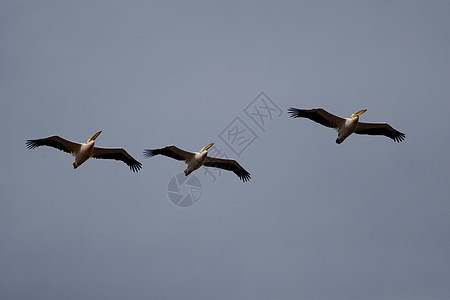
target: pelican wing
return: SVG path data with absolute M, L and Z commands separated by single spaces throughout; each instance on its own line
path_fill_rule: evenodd
M 355 133 L 359 134 L 376 135 L 383 135 L 388 137 L 392 139 L 397 142 L 402 142 L 405 138 L 405 134 L 398 131 L 391 127 L 389 124 L 385 123 L 366 123 L 358 122 L 357 126 L 354 132 Z
M 157 155 L 162 155 L 178 160 L 182 161 L 186 161 L 190 159 L 195 154 L 190 152 L 180 149 L 175 146 L 171 145 L 172 146 L 167 146 L 163 148 L 157 149 L 145 149 L 144 151 L 144 155 L 146 158 L 151 157 Z
M 249 180 L 251 178 L 250 173 L 247 172 L 243 167 L 239 165 L 239 163 L 234 160 L 229 159 L 225 159 L 210 157 L 207 156 L 203 165 L 206 166 L 210 167 L 214 167 L 230 171 L 233 171 L 240 179 L 244 181 L 244 182 Z
M 345 121 L 345 119 L 334 115 L 321 108 L 307 110 L 303 109 L 289 108 L 287 112 L 291 114 L 291 117 L 295 118 L 300 117 L 307 118 L 320 124 L 327 127 L 334 128 L 339 128 Z
M 113 159 L 122 161 L 128 165 L 133 172 L 136 172 L 140 170 L 142 166 L 142 164 L 136 160 L 130 155 L 122 148 L 104 148 L 94 147 L 92 157 L 98 159 Z
M 75 156 L 79 151 L 81 144 L 67 140 L 56 135 L 41 139 L 31 140 L 27 140 L 26 144 L 28 149 L 33 149 L 40 146 L 46 146 L 53 147 L 60 150 L 71 154 Z

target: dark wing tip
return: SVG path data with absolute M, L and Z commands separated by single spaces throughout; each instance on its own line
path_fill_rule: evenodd
M 234 168 L 234 170 L 233 170 L 240 179 L 244 182 L 249 181 L 251 178 L 251 174 L 246 170 L 240 166 L 238 167 L 240 168 Z
M 39 145 L 37 141 L 38 140 L 27 140 L 26 143 L 27 149 L 33 149 L 39 146 Z
M 300 112 L 301 110 L 294 108 L 293 109 L 292 107 L 288 109 L 288 113 L 290 114 L 290 117 L 295 118 L 301 117 L 300 116 Z
M 407 136 L 403 133 L 399 132 L 398 133 L 397 135 L 393 137 L 394 141 L 400 143 L 398 142 L 402 142 L 406 137 Z
M 142 164 L 139 162 L 135 160 L 133 162 L 129 164 L 130 169 L 134 172 L 138 172 L 142 167 Z
M 244 182 L 249 181 L 251 178 L 251 174 L 246 171 L 244 172 L 246 173 L 242 173 L 238 175 L 240 179 Z
M 145 149 L 143 153 L 144 157 L 147 158 L 151 157 L 155 155 L 155 150 L 147 149 Z

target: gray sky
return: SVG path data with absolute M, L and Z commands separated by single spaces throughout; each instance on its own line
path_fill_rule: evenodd
M 450 1 L 254 1 L 117 1 L 0 1 L 0 137 L 2 141 L 0 164 L 0 299 L 402 299 L 450 299 L 450 204 L 449 200 L 450 142 Z M 180 208 L 170 203 L 167 192 L 169 181 L 186 168 L 182 163 L 162 157 L 144 159 L 142 150 L 173 144 L 195 152 L 212 141 L 253 175 L 251 181 L 243 184 L 233 173 L 222 172 L 214 182 L 200 169 L 193 174 L 201 181 L 201 199 L 192 207 Z M 363 108 L 369 109 L 360 119 L 366 122 L 388 122 L 407 136 L 400 145 L 385 137 L 351 136 L 341 145 L 335 144 L 336 132 L 309 121 L 289 118 L 286 111 L 290 106 L 301 108 L 322 107 L 343 117 Z M 144 165 L 138 174 L 120 162 L 90 160 L 74 171 L 72 156 L 46 146 L 29 152 L 24 141 L 56 134 L 83 143 L 98 130 L 104 130 L 95 144 L 107 147 L 122 146 Z M 238 157 L 218 135 L 237 117 L 258 136 Z M 261 129 L 244 110 L 262 91 L 282 110 Z

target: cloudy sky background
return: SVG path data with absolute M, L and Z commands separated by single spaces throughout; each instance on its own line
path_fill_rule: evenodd
M 450 153 L 450 1 L 214 1 L 107 1 L 1 1 L 0 6 L 0 134 L 2 154 L 0 158 L 0 299 L 449 299 L 450 295 Z M 168 200 L 167 186 L 172 177 L 184 170 L 184 164 L 162 157 L 144 159 L 142 150 L 173 144 L 195 152 L 212 141 L 253 175 L 251 181 L 243 184 L 233 173 L 223 172 L 214 183 L 201 169 L 194 173 L 203 185 L 200 201 L 190 208 L 178 208 Z M 385 137 L 351 136 L 341 145 L 335 144 L 336 132 L 309 121 L 289 118 L 286 111 L 290 106 L 301 108 L 322 107 L 343 117 L 363 108 L 369 109 L 361 118 L 364 122 L 388 122 L 407 136 L 400 145 Z M 144 164 L 140 173 L 132 173 L 125 164 L 113 161 L 90 160 L 74 171 L 71 156 L 49 147 L 27 150 L 24 141 L 56 134 L 83 143 L 98 130 L 103 130 L 96 145 L 108 147 L 120 146 Z M 237 116 L 259 136 L 238 158 L 218 136 Z M 243 111 L 263 91 L 283 112 L 268 120 L 263 131 Z

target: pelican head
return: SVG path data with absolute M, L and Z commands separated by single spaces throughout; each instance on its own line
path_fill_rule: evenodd
M 211 143 L 205 147 L 201 149 L 201 152 L 205 152 L 214 145 L 214 142 Z
M 100 131 L 96 133 L 88 140 L 88 143 L 92 141 L 96 141 L 94 140 L 103 132 L 101 131 Z
M 358 117 L 360 115 L 366 112 L 367 110 L 368 109 L 365 109 L 361 110 L 352 114 L 351 117 L 352 118 Z

